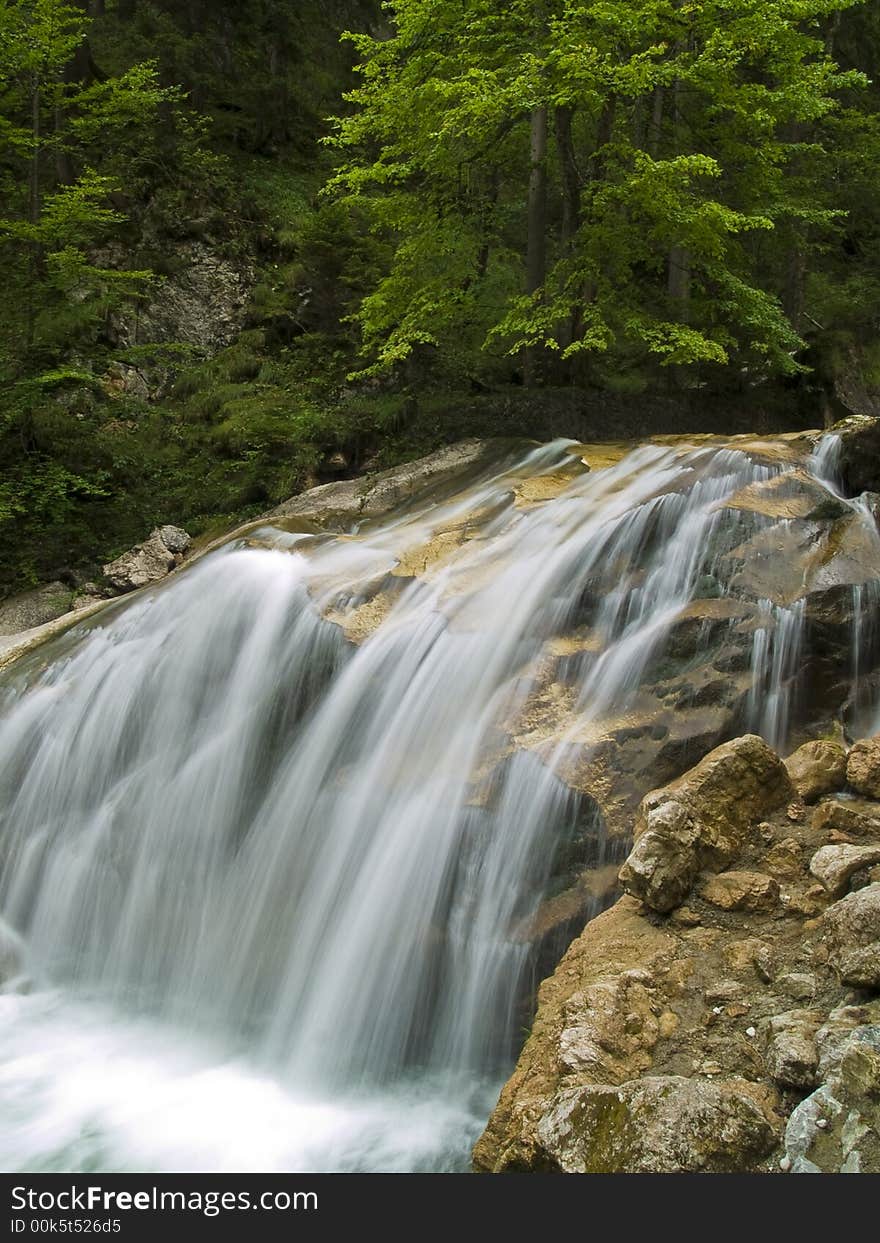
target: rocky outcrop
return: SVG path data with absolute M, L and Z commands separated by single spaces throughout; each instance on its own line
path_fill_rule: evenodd
M 625 889 L 658 912 L 667 912 L 680 903 L 690 890 L 698 873 L 708 868 L 719 871 L 735 858 L 753 819 L 768 814 L 794 798 L 794 791 L 784 765 L 762 739 L 749 734 L 713 750 L 688 775 L 643 799 L 635 827 L 635 846 L 620 874 Z
M 537 1132 L 544 1149 L 559 1170 L 569 1173 L 612 1173 L 622 1171 L 653 1173 L 686 1172 L 734 1172 L 763 1158 L 775 1147 L 776 1133 L 755 1093 L 754 1085 L 745 1080 L 709 1081 L 677 1076 L 650 1076 L 615 1087 L 603 1085 L 561 1092 L 551 1111 L 540 1119 Z
M 138 545 L 103 567 L 103 572 L 109 583 L 119 591 L 127 592 L 158 582 L 180 564 L 191 543 L 191 537 L 183 529 L 173 526 L 164 526 L 153 531 L 149 539 L 143 545 Z
M 785 765 L 795 789 L 805 803 L 814 803 L 823 795 L 838 791 L 845 785 L 847 776 L 847 753 L 841 744 L 827 740 L 818 740 L 804 744 L 785 760 Z
M 826 800 L 811 813 L 793 794 L 785 767 L 764 744 L 747 736 L 719 749 L 677 782 L 643 800 L 644 816 L 674 805 L 678 832 L 684 815 L 714 826 L 707 835 L 735 867 L 722 872 L 710 849 L 689 884 L 676 883 L 681 897 L 663 914 L 630 892 L 586 926 L 540 989 L 533 1029 L 473 1156 L 477 1171 L 542 1171 L 576 1172 L 880 1170 L 876 1138 L 880 997 L 870 995 L 880 989 L 880 883 L 864 883 L 880 845 L 880 806 Z M 623 871 L 651 896 L 661 891 L 644 865 L 646 824 Z M 861 826 L 857 844 L 838 840 L 837 807 Z M 681 835 L 690 875 L 700 834 Z M 671 855 L 660 851 L 660 868 L 669 871 Z
M 846 1009 L 863 1019 L 873 1014 L 874 1022 L 858 1024 L 844 1040 L 835 1047 L 835 1023 L 821 1030 L 818 1037 L 825 1062 L 826 1079 L 820 1087 L 798 1105 L 789 1118 L 784 1137 L 785 1153 L 780 1164 L 796 1173 L 859 1173 L 880 1171 L 880 1028 L 875 1007 L 859 1010 L 850 1006 L 831 1018 L 846 1022 Z
M 111 330 L 117 344 L 124 347 L 159 342 L 185 343 L 210 354 L 229 345 L 243 326 L 254 281 L 254 267 L 247 259 L 233 258 L 222 254 L 203 241 L 177 242 L 174 248 L 174 271 L 155 284 L 147 302 L 129 310 L 113 313 Z M 124 255 L 109 251 L 99 256 L 100 262 L 112 267 L 123 261 Z

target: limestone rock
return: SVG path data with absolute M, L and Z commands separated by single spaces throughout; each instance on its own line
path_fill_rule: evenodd
M 192 542 L 191 536 L 182 528 L 171 525 L 166 525 L 158 529 L 158 535 L 161 541 L 170 552 L 176 555 L 181 555 L 187 552 Z
M 745 735 L 714 749 L 690 772 L 668 786 L 646 796 L 641 805 L 635 828 L 636 843 L 619 876 L 626 890 L 659 912 L 667 912 L 680 903 L 690 890 L 700 870 L 718 870 L 729 864 L 738 852 L 753 821 L 779 808 L 795 796 L 785 765 L 759 736 Z
M 755 1097 L 753 1085 L 741 1080 L 705 1080 L 675 1076 L 652 1076 L 618 1086 L 598 1085 L 561 1091 L 553 1108 L 541 1119 L 537 1131 L 549 1165 L 566 1172 L 596 1173 L 748 1171 L 775 1146 L 776 1134 Z
M 103 567 L 103 572 L 110 583 L 120 591 L 127 592 L 160 581 L 178 564 L 180 559 L 190 546 L 191 537 L 179 527 L 164 526 L 153 531 L 149 539 L 143 545 L 138 545 Z
M 880 1025 L 867 1025 L 856 1028 L 843 1044 L 835 1064 L 824 1083 L 793 1111 L 786 1126 L 785 1141 L 786 1155 L 793 1173 L 880 1173 Z
M 880 845 L 857 845 L 839 844 L 822 847 L 814 855 L 810 863 L 810 871 L 831 895 L 838 898 L 845 894 L 851 877 L 859 870 L 880 862 Z
M 174 269 L 163 282 L 154 287 L 147 302 L 139 304 L 136 312 L 124 309 L 111 315 L 111 334 L 120 346 L 136 345 L 144 342 L 185 342 L 211 354 L 231 343 L 243 324 L 255 277 L 253 265 L 248 259 L 228 257 L 202 240 L 189 242 L 181 241 L 174 246 Z M 125 266 L 125 256 L 110 246 L 95 257 L 101 266 Z
M 776 980 L 776 986 L 783 992 L 792 999 L 804 1001 L 812 999 L 817 990 L 817 979 L 812 973 L 804 972 L 790 972 L 778 976 Z
M 785 760 L 785 765 L 794 786 L 801 798 L 808 804 L 814 802 L 823 795 L 842 789 L 846 781 L 847 767 L 846 750 L 838 743 L 826 740 L 819 740 L 806 743 Z
M 769 1024 L 769 1037 L 765 1058 L 765 1066 L 768 1074 L 783 1087 L 802 1089 L 811 1089 L 816 1086 L 819 1059 L 815 1036 L 818 1023 L 818 1017 L 812 1012 L 798 1010 L 772 1017 Z
M 675 944 L 673 938 L 638 915 L 639 905 L 626 895 L 611 908 L 595 918 L 569 948 L 553 974 L 542 983 L 532 1033 L 474 1152 L 475 1168 L 485 1171 L 544 1169 L 548 1163 L 536 1134 L 537 1122 L 572 1075 L 581 1084 L 588 1082 L 619 1084 L 631 1080 L 651 1066 L 653 1048 L 661 1037 L 660 1017 L 654 1015 L 654 995 L 658 979 Z M 667 1016 L 663 1025 L 668 1032 L 670 1020 Z
M 859 837 L 880 833 L 880 817 L 871 815 L 864 805 L 850 806 L 845 802 L 830 800 L 819 803 L 812 814 L 811 827 L 815 832 L 836 831 Z
M 860 740 L 854 744 L 849 754 L 847 765 L 847 781 L 858 792 L 872 799 L 880 798 L 880 735 L 873 738 Z
M 779 886 L 775 880 L 763 873 L 742 871 L 731 871 L 714 876 L 700 886 L 699 894 L 703 899 L 724 910 L 756 910 L 773 906 L 779 897 Z
M 864 988 L 880 988 L 880 883 L 874 883 L 847 896 L 830 907 L 825 914 L 830 963 L 843 981 L 854 986 Z
M 431 485 L 439 485 L 463 469 L 500 461 L 510 445 L 490 441 L 468 440 L 447 447 L 420 459 L 370 475 L 322 484 L 284 502 L 268 513 L 267 518 L 307 517 L 329 525 L 344 526 L 363 517 L 374 517 L 384 513 Z

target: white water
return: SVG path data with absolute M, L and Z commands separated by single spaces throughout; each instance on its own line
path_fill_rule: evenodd
M 554 843 L 574 814 L 573 797 L 554 771 L 576 730 L 610 709 L 624 709 L 683 606 L 710 582 L 718 595 L 727 591 L 724 556 L 759 520 L 719 506 L 732 493 L 779 470 L 732 449 L 641 448 L 614 467 L 576 479 L 558 497 L 531 509 L 511 506 L 511 487 L 566 462 L 571 448 L 561 441 L 447 499 L 344 538 L 296 536 L 269 530 L 213 554 L 167 585 L 110 611 L 14 669 L 0 726 L 0 910 L 24 941 L 24 969 L 34 986 L 0 997 L 0 1164 L 7 1169 L 462 1169 L 507 1070 L 522 1018 L 517 992 L 529 949 L 512 932 L 538 906 L 552 866 Z M 547 642 L 580 623 L 585 612 L 601 642 L 578 660 L 575 724 L 542 762 L 517 751 L 495 770 L 491 798 L 476 797 L 475 776 L 531 694 Z M 782 741 L 796 690 L 800 626 L 796 611 L 755 632 L 753 726 Z M 396 591 L 386 620 L 356 649 L 324 615 L 349 616 L 379 589 Z M 388 578 L 403 555 L 464 524 L 468 537 L 417 580 Z

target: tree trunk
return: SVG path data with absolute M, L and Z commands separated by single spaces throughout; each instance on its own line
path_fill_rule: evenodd
M 574 110 L 571 106 L 559 106 L 555 111 L 555 128 L 557 151 L 563 198 L 562 203 L 563 211 L 561 227 L 561 242 L 564 250 L 569 250 L 580 223 L 580 177 L 575 156 L 572 129 Z
M 526 289 L 529 294 L 535 293 L 544 283 L 546 268 L 546 229 L 547 185 L 546 162 L 548 127 L 547 109 L 541 106 L 532 112 L 530 137 L 531 153 L 531 168 L 528 193 L 528 228 L 526 270 Z
M 668 293 L 670 298 L 676 305 L 678 314 L 682 321 L 687 322 L 690 299 L 691 283 L 691 258 L 689 248 L 681 246 L 673 246 L 670 251 L 668 259 Z
M 808 268 L 805 245 L 808 235 L 808 225 L 799 230 L 790 230 L 783 277 L 782 300 L 784 311 L 794 330 L 800 334 L 803 318 Z M 793 144 L 811 141 L 811 128 L 799 122 L 790 122 L 783 130 L 784 141 Z M 789 163 L 789 170 L 796 174 L 797 159 Z
M 662 135 L 662 130 L 664 107 L 664 86 L 658 85 L 654 90 L 653 95 L 650 126 L 647 138 L 647 152 L 655 160 L 659 152 Z
M 546 274 L 546 235 L 547 189 L 546 161 L 548 128 L 548 116 L 546 106 L 534 109 L 531 117 L 530 134 L 530 158 L 531 168 L 528 192 L 527 219 L 528 225 L 526 263 L 526 292 L 531 295 L 537 293 L 543 286 Z M 536 383 L 537 360 L 534 348 L 528 348 L 525 352 L 525 384 L 530 387 Z
M 670 250 L 668 261 L 667 291 L 679 317 L 683 322 L 687 322 L 690 301 L 691 279 L 691 256 L 687 247 L 676 244 Z M 671 116 L 673 153 L 678 155 L 680 120 L 680 108 L 679 104 L 680 84 L 677 78 L 673 87 Z
M 604 103 L 597 125 L 595 147 L 589 164 L 589 181 L 597 186 L 604 179 L 607 161 L 603 150 L 612 139 L 617 107 L 617 100 L 615 96 L 609 96 Z M 596 283 L 592 280 L 586 287 L 584 296 L 585 304 L 595 303 L 598 293 Z
M 31 225 L 36 227 L 40 223 L 42 204 L 41 185 L 41 84 L 38 75 L 33 73 L 30 80 L 31 133 L 33 146 L 30 165 L 28 218 Z M 34 344 L 36 325 L 36 292 L 43 266 L 43 250 L 39 241 L 35 240 L 31 243 L 31 261 L 32 277 L 28 297 L 26 341 L 29 350 Z

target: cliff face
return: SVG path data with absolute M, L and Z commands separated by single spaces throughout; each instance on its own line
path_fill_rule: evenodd
M 877 1136 L 880 1083 L 880 803 L 851 795 L 875 791 L 867 772 L 880 758 L 880 741 L 857 745 L 850 756 L 849 797 L 836 797 L 846 778 L 839 746 L 810 744 L 784 765 L 761 740 L 748 735 L 718 748 L 681 780 L 643 800 L 634 849 L 621 874 L 630 892 L 587 926 L 543 985 L 531 1035 L 473 1156 L 479 1171 L 639 1172 L 812 1170 L 858 1172 L 880 1170 Z M 670 867 L 679 871 L 676 894 L 666 883 Z

